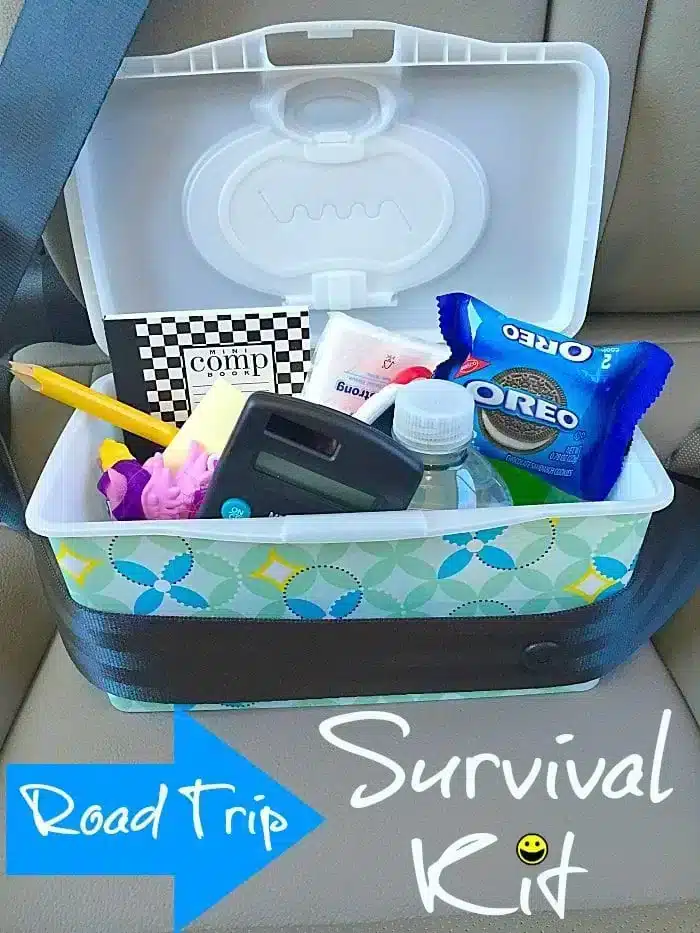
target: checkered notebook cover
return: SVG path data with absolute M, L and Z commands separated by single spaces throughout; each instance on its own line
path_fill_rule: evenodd
M 204 312 L 111 316 L 105 317 L 105 328 L 114 375 L 116 394 L 122 402 L 181 426 L 216 378 L 223 377 L 247 394 L 261 390 L 284 394 L 297 394 L 301 392 L 310 367 L 311 355 L 308 308 L 288 307 Z M 142 442 L 130 440 L 136 457 L 147 453 Z

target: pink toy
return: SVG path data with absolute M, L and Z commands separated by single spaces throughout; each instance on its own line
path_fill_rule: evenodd
M 142 492 L 141 502 L 145 519 L 176 520 L 194 518 L 201 506 L 218 461 L 217 457 L 207 453 L 199 443 L 193 442 L 186 460 L 178 470 L 172 471 L 165 466 L 162 453 L 158 453 L 143 465 L 150 474 L 150 478 Z

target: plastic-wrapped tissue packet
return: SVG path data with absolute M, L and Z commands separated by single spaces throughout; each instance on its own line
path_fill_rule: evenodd
M 405 337 L 339 312 L 330 312 L 328 322 L 318 342 L 310 375 L 306 381 L 302 395 L 305 399 L 352 415 L 372 396 L 393 381 L 400 371 L 413 367 L 425 367 L 431 371 L 448 356 L 449 350 L 444 346 L 434 345 Z

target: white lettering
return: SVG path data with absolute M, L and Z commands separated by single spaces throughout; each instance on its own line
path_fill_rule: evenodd
M 591 777 L 585 784 L 581 785 L 578 775 L 575 762 L 572 760 L 567 760 L 566 764 L 567 772 L 572 789 L 575 795 L 580 799 L 584 800 L 588 798 L 598 784 L 605 770 L 606 762 L 605 758 L 599 758 L 595 769 Z
M 585 362 L 592 356 L 593 352 L 591 347 L 574 342 L 565 342 L 560 345 L 559 352 L 564 358 L 572 362 Z
M 530 877 L 523 877 L 520 888 L 519 907 L 486 907 L 459 898 L 445 890 L 441 883 L 441 875 L 445 869 L 498 842 L 498 837 L 488 833 L 475 833 L 461 838 L 447 848 L 435 862 L 426 867 L 423 842 L 420 838 L 414 838 L 411 843 L 411 849 L 418 890 L 425 910 L 429 913 L 434 913 L 437 900 L 464 912 L 485 916 L 503 916 L 515 913 L 519 910 L 528 917 L 532 914 L 530 902 L 532 883 Z M 567 886 L 569 875 L 587 873 L 587 869 L 569 864 L 575 838 L 574 833 L 566 832 L 559 865 L 540 873 L 537 878 L 538 887 L 549 905 L 561 920 L 565 918 Z M 549 881 L 557 880 L 556 891 L 551 891 Z
M 168 785 L 161 783 L 159 789 L 159 793 L 158 800 L 155 806 L 147 806 L 138 811 L 132 819 L 130 827 L 132 831 L 137 832 L 142 830 L 151 824 L 152 828 L 151 834 L 153 839 L 157 839 L 162 815 L 168 794 Z
M 536 419 L 550 423 L 555 425 L 557 411 L 556 406 L 550 402 L 546 401 L 542 399 L 538 399 L 534 416 Z
M 578 426 L 579 422 L 579 418 L 572 412 L 565 409 L 561 409 L 557 411 L 556 420 L 561 427 L 566 430 L 572 430 Z
M 517 800 L 522 800 L 532 787 L 540 772 L 542 767 L 542 758 L 536 758 L 526 778 L 521 784 L 517 784 L 515 780 L 510 760 L 506 759 L 502 761 L 502 768 L 505 782 L 508 789 L 512 796 Z
M 523 800 L 538 783 L 552 800 L 559 800 L 565 773 L 566 785 L 578 800 L 587 800 L 597 788 L 607 799 L 618 799 L 628 796 L 646 796 L 641 783 L 645 775 L 644 758 L 639 754 L 630 754 L 616 763 L 610 763 L 603 757 L 598 758 L 590 771 L 571 757 L 561 762 L 536 757 L 521 782 L 515 775 L 512 762 L 489 752 L 462 758 L 456 754 L 430 774 L 430 763 L 418 758 L 412 769 L 406 768 L 388 756 L 341 737 L 339 727 L 357 722 L 381 721 L 398 727 L 404 739 L 411 733 L 410 724 L 402 717 L 392 713 L 376 711 L 358 711 L 339 715 L 323 721 L 319 727 L 320 733 L 328 743 L 343 751 L 381 766 L 388 772 L 387 780 L 374 790 L 365 782 L 354 789 L 350 803 L 355 808 L 367 808 L 378 804 L 392 797 L 408 784 L 407 777 L 410 773 L 410 788 L 417 795 L 436 787 L 444 799 L 451 799 L 455 775 L 464 766 L 464 793 L 469 800 L 477 798 L 477 777 L 483 765 L 489 765 L 502 774 L 504 785 L 515 800 Z M 661 779 L 672 711 L 666 709 L 661 718 L 651 767 L 648 796 L 653 803 L 663 802 L 674 792 L 672 787 L 661 789 Z M 572 743 L 574 734 L 562 733 L 553 739 L 560 746 Z M 54 819 L 58 823 L 70 810 Z
M 119 807 L 104 820 L 104 832 L 109 835 L 116 835 L 120 833 L 129 833 L 129 813 L 127 807 Z
M 638 785 L 643 778 L 643 759 L 641 755 L 632 754 L 618 762 L 607 774 L 602 785 L 602 794 L 610 799 L 619 799 L 631 794 L 635 796 L 643 797 L 644 793 Z M 618 790 L 613 789 L 614 782 L 623 775 L 625 771 L 629 771 L 625 779 L 624 786 Z
M 451 790 L 450 784 L 453 777 L 462 760 L 459 756 L 453 756 L 445 766 L 434 775 L 424 780 L 422 779 L 426 766 L 426 762 L 422 759 L 417 762 L 414 768 L 411 781 L 411 787 L 415 792 L 420 793 L 438 784 L 440 785 L 440 792 L 444 798 L 449 799 Z
M 234 806 L 225 810 L 225 832 L 227 835 L 231 835 L 233 830 L 233 820 L 236 814 L 238 813 L 245 817 L 247 813 L 247 808 L 240 806 Z
M 538 876 L 538 886 L 552 908 L 560 919 L 565 919 L 566 892 L 569 875 L 574 874 L 587 873 L 587 869 L 570 865 L 569 863 L 575 837 L 573 833 L 567 832 L 562 848 L 562 855 L 560 865 L 555 868 L 544 871 Z M 549 879 L 558 878 L 557 895 L 553 895 L 548 886 Z
M 88 836 L 95 835 L 102 830 L 104 822 L 104 817 L 100 805 L 91 805 L 83 813 L 80 820 L 80 829 L 83 834 Z
M 58 824 L 73 813 L 75 806 L 73 798 L 62 789 L 51 785 L 41 784 L 28 784 L 20 787 L 19 792 L 31 810 L 35 826 L 38 832 L 45 837 L 52 833 L 66 835 L 80 835 L 78 830 L 65 827 L 58 827 Z M 66 804 L 65 809 L 59 814 L 47 819 L 41 815 L 39 804 L 42 791 L 63 798 Z
M 535 348 L 550 355 L 556 355 L 558 350 L 559 345 L 558 342 L 538 335 L 536 342 Z
M 201 797 L 204 792 L 223 790 L 233 793 L 237 792 L 235 786 L 227 783 L 213 784 L 204 784 L 200 778 L 197 778 L 192 786 L 181 787 L 178 792 L 189 800 L 192 805 L 193 827 L 198 840 L 204 838 L 204 831 L 201 816 Z
M 507 324 L 502 327 L 503 336 L 512 341 L 517 341 L 522 345 L 528 348 L 532 348 L 552 356 L 558 354 L 572 362 L 584 362 L 592 356 L 594 350 L 590 347 L 573 341 L 566 341 L 562 343 L 519 327 L 513 324 Z
M 505 390 L 501 387 L 486 381 L 475 380 L 466 384 L 476 403 L 483 406 L 496 408 L 500 407 L 509 412 L 515 412 L 548 424 L 556 424 L 566 430 L 571 430 L 578 426 L 580 420 L 576 414 L 566 409 L 559 409 L 552 403 L 544 399 L 540 399 L 526 392 L 509 388 Z
M 507 409 L 514 411 L 519 411 L 524 415 L 534 418 L 534 409 L 536 400 L 531 394 L 509 389 L 507 395 L 505 405 Z
M 415 874 L 422 903 L 429 914 L 434 912 L 436 899 L 465 912 L 486 916 L 503 916 L 517 912 L 518 908 L 490 908 L 474 904 L 456 897 L 445 890 L 440 882 L 442 872 L 447 868 L 475 853 L 492 845 L 498 841 L 498 837 L 489 833 L 474 833 L 458 840 L 448 847 L 438 859 L 426 869 L 424 858 L 423 841 L 417 837 L 412 840 L 411 845 Z
M 476 796 L 476 775 L 480 766 L 485 763 L 489 763 L 498 768 L 500 767 L 500 759 L 495 755 L 488 753 L 485 753 L 467 758 L 465 763 L 466 767 L 466 794 L 469 799 L 474 799 Z
M 671 717 L 671 710 L 667 709 L 663 712 L 659 729 L 652 763 L 649 796 L 652 803 L 661 803 L 673 793 L 673 787 L 663 791 L 659 791 L 659 785 L 663 763 L 664 754 L 668 733 Z
M 364 784 L 357 786 L 350 799 L 351 806 L 357 809 L 370 807 L 390 798 L 403 787 L 406 779 L 406 773 L 400 765 L 391 759 L 379 753 L 342 739 L 334 733 L 334 728 L 354 722 L 371 721 L 384 721 L 398 726 L 404 738 L 410 734 L 410 725 L 406 720 L 395 714 L 378 711 L 357 711 L 332 717 L 319 724 L 319 732 L 326 741 L 338 748 L 349 753 L 381 765 L 389 770 L 394 776 L 393 780 L 384 788 L 369 795 L 365 795 L 368 785 Z
M 271 836 L 275 833 L 280 833 L 287 829 L 288 823 L 284 816 L 271 809 L 268 805 L 261 809 L 260 817 L 262 826 L 264 845 L 267 852 L 272 851 L 272 845 Z
M 483 405 L 497 407 L 503 404 L 505 396 L 503 389 L 485 381 L 474 380 L 466 385 L 474 396 L 476 402 Z

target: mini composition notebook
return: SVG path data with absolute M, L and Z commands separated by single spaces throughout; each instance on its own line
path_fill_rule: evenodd
M 254 309 L 109 316 L 105 317 L 105 329 L 113 370 L 117 399 L 179 426 L 184 422 L 216 378 L 223 377 L 247 395 L 260 390 L 284 394 L 300 394 L 309 370 L 311 357 L 308 307 L 275 307 Z M 151 455 L 151 447 L 139 439 L 129 438 L 128 442 L 135 456 Z
M 116 391 L 120 400 L 157 416 L 166 421 L 182 424 L 216 378 L 222 376 L 246 394 L 261 390 L 284 394 L 300 394 L 310 365 L 308 308 L 265 308 L 191 313 L 108 316 L 104 322 L 114 373 Z

